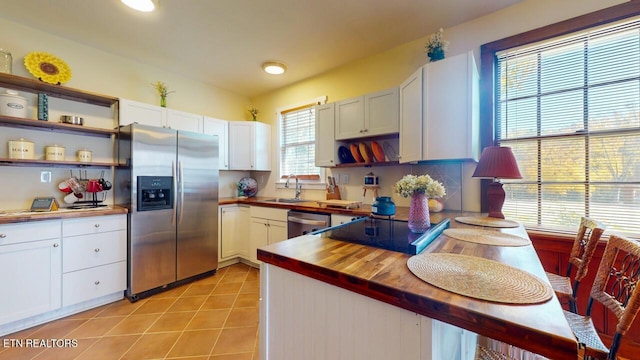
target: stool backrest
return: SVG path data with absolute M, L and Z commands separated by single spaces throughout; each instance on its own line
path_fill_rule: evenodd
M 575 282 L 579 282 L 586 276 L 591 259 L 595 251 L 597 244 L 601 237 L 605 229 L 605 225 L 593 219 L 582 217 L 576 238 L 573 244 L 569 259 L 569 262 L 566 276 L 570 278 L 572 266 L 576 266 L 576 274 L 574 280 Z
M 589 317 L 594 300 L 600 302 L 615 315 L 618 321 L 614 338 L 609 354 L 615 356 L 619 345 L 620 339 L 630 328 L 640 309 L 640 287 L 638 283 L 640 276 L 640 242 L 611 234 L 606 247 L 593 284 L 587 309 L 587 315 Z

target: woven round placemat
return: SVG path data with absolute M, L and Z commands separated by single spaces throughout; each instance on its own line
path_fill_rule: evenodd
M 511 228 L 520 226 L 520 223 L 510 220 L 496 218 L 486 217 L 476 216 L 478 217 L 456 217 L 455 220 L 461 223 L 480 226 L 502 228 Z
M 553 292 L 551 286 L 535 276 L 525 271 L 491 260 L 466 255 L 443 253 L 423 253 L 412 257 L 408 260 L 407 265 L 411 272 L 424 281 L 441 289 L 472 298 L 493 302 L 511 304 L 532 304 L 541 303 L 551 299 Z
M 525 246 L 531 244 L 531 240 L 511 234 L 503 233 L 497 230 L 473 229 L 450 229 L 452 228 L 444 230 L 443 234 L 447 236 L 459 240 L 480 244 L 499 246 Z

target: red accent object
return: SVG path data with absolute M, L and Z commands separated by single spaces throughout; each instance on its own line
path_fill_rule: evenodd
M 487 189 L 487 196 L 489 211 L 488 217 L 501 218 L 505 218 L 501 211 L 505 198 L 505 194 L 502 183 L 497 180 L 501 178 L 512 179 L 521 179 L 522 176 L 520 172 L 514 155 L 510 147 L 491 146 L 483 149 L 479 162 L 472 177 L 480 177 L 493 178 L 494 182 L 489 185 Z

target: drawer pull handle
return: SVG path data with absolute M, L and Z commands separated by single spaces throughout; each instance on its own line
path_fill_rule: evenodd
M 95 248 L 94 250 L 97 254 L 100 250 L 99 248 Z
M 100 283 L 99 279 L 98 281 L 97 279 L 94 283 L 95 285 L 99 285 Z
M 6 234 L 2 233 L 1 235 L 0 233 L 0 238 L 5 238 L 8 236 Z
M 94 226 L 95 228 L 99 228 L 100 226 L 100 224 L 95 224 Z
M 58 243 L 54 243 L 53 246 L 55 248 L 59 247 L 59 244 Z

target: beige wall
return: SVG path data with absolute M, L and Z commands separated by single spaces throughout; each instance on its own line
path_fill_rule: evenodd
M 97 49 L 8 21 L 0 19 L 1 47 L 9 50 L 13 57 L 13 74 L 33 78 L 23 65 L 24 56 L 33 51 L 46 51 L 64 60 L 72 70 L 72 79 L 65 86 L 116 97 L 121 97 L 152 104 L 159 104 L 158 96 L 151 83 L 159 80 L 165 82 L 171 90 L 177 91 L 168 97 L 168 107 L 189 112 L 226 119 L 246 119 L 245 109 L 249 102 L 248 98 L 172 73 L 151 67 L 145 64 L 104 52 Z M 62 194 L 55 186 L 70 175 L 69 169 L 65 168 L 0 166 L 0 210 L 28 209 L 35 196 L 54 196 L 61 202 Z M 47 143 L 43 138 L 49 133 L 30 130 L 0 128 L 0 144 L 6 149 L 6 137 L 13 139 L 23 136 L 39 144 Z M 62 136 L 64 145 L 70 153 L 81 147 L 96 147 L 95 138 L 78 136 Z M 220 196 L 234 196 L 230 185 L 249 172 L 225 172 L 220 179 Z M 40 171 L 52 171 L 52 183 L 40 183 Z M 100 175 L 101 169 L 87 168 L 87 176 L 95 178 Z M 108 170 L 105 175 L 108 179 L 112 174 Z M 90 146 L 82 141 L 94 141 Z M 79 174 L 78 169 L 74 169 L 75 175 Z
M 330 103 L 336 101 L 396 86 L 427 61 L 424 51 L 424 46 L 429 34 L 424 37 L 402 45 L 377 55 L 366 58 L 273 92 L 250 99 L 263 113 L 261 121 L 272 123 L 277 130 L 277 120 L 276 109 L 326 95 Z M 482 44 L 625 2 L 621 0 L 527 0 L 511 7 L 454 27 L 444 29 L 444 38 L 450 42 L 448 55 L 456 55 L 471 50 L 476 53 L 476 60 L 479 64 L 479 49 Z M 470 177 L 475 166 L 472 162 L 463 165 L 463 178 L 465 193 L 462 206 L 466 210 L 479 211 L 479 181 Z M 334 172 L 350 174 L 350 182 L 342 192 L 347 194 L 349 200 L 360 200 L 362 195 L 362 175 L 370 170 L 342 168 Z M 372 168 L 374 172 L 385 175 L 383 192 L 386 196 L 391 194 L 391 185 L 410 169 L 409 165 L 395 168 Z M 275 190 L 274 180 L 277 176 L 271 176 L 264 192 L 281 196 L 290 195 L 291 191 Z M 317 199 L 324 197 L 324 191 L 307 190 L 302 193 L 304 198 Z M 408 205 L 408 200 L 393 196 L 397 205 Z M 277 149 L 273 154 L 275 167 L 278 163 Z M 277 132 L 274 130 L 273 142 L 277 144 Z
M 158 103 L 157 95 L 149 83 L 163 80 L 174 93 L 168 96 L 168 107 L 176 109 L 226 119 L 249 119 L 245 108 L 250 101 L 246 97 L 134 61 L 12 22 L 0 19 L 1 47 L 8 49 L 13 53 L 13 74 L 31 77 L 22 64 L 24 56 L 31 51 L 47 51 L 65 60 L 73 71 L 73 78 L 65 85 L 83 90 L 150 103 Z M 331 102 L 399 85 L 403 80 L 426 61 L 423 48 L 428 33 L 425 37 L 281 89 L 250 100 L 261 110 L 260 120 L 274 125 L 273 138 L 273 158 L 274 170 L 278 165 L 276 109 L 326 95 Z M 461 25 L 445 29 L 445 38 L 451 42 L 449 56 L 472 50 L 477 52 L 481 44 L 624 2 L 620 0 L 526 0 L 520 4 Z M 0 198 L 0 210 L 27 208 L 34 196 L 51 196 L 56 194 L 55 182 L 67 176 L 68 169 L 0 167 Z M 339 169 L 338 175 L 350 175 L 350 184 L 342 188 L 344 198 L 358 200 L 362 197 L 362 176 L 371 170 L 381 176 L 382 186 L 381 195 L 391 195 L 391 185 L 404 174 L 413 171 L 412 167 L 407 165 L 387 168 L 359 169 Z M 463 165 L 464 195 L 461 206 L 467 210 L 479 210 L 479 183 L 470 177 L 474 164 Z M 276 175 L 276 171 L 252 175 L 262 179 L 260 195 L 292 196 L 292 190 L 275 190 Z M 233 183 L 249 173 L 243 172 L 225 172 L 221 177 L 221 196 L 233 196 Z M 44 184 L 39 182 L 41 170 L 53 170 L 54 183 Z M 304 190 L 303 197 L 311 199 L 324 199 L 324 190 Z M 406 205 L 407 201 L 396 196 L 393 200 L 400 205 Z

